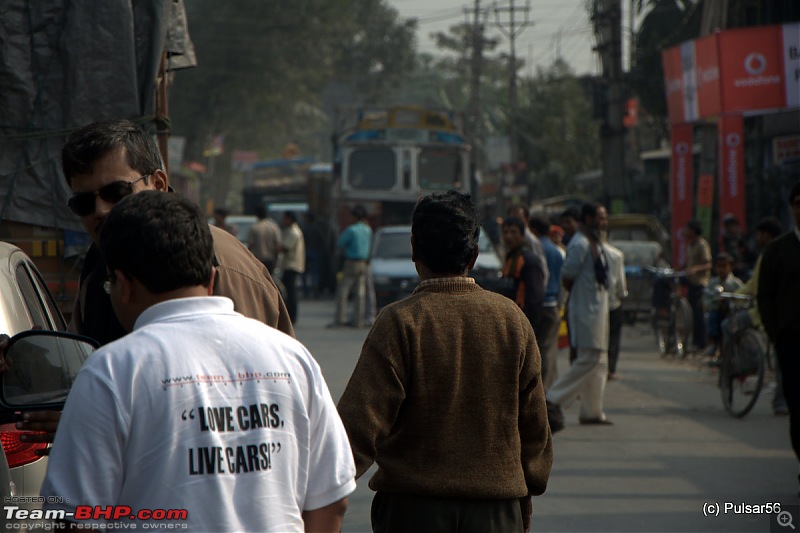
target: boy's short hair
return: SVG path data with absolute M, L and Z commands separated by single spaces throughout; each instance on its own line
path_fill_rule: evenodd
M 478 238 L 480 230 L 479 220 L 469 195 L 452 190 L 445 193 L 432 193 L 419 199 L 412 214 L 412 233 L 416 255 L 419 260 L 435 273 L 441 275 L 458 275 L 465 274 L 478 250 Z
M 197 205 L 178 195 L 159 191 L 144 191 L 124 197 L 109 213 L 101 229 L 99 245 L 109 272 L 119 270 L 143 284 L 154 295 L 182 288 L 201 285 L 208 286 L 211 279 L 214 254 L 213 241 L 210 230 Z

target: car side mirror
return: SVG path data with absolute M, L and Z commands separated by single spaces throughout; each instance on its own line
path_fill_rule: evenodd
M 99 343 L 90 338 L 64 332 L 37 330 L 29 330 L 16 335 L 9 340 L 5 356 L 7 368 L 0 376 L 0 406 L 5 410 L 62 410 L 69 391 L 83 363 L 94 350 L 99 347 Z

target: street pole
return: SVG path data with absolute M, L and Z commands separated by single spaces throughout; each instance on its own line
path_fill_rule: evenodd
M 515 0 L 511 0 L 508 6 L 494 8 L 498 27 L 509 39 L 510 52 L 509 61 L 509 130 L 511 153 L 511 163 L 515 171 L 519 156 L 519 140 L 517 120 L 518 110 L 517 87 L 517 68 L 515 42 L 517 37 L 524 29 L 530 25 L 529 16 L 529 2 L 523 7 L 515 6 Z M 516 18 L 518 11 L 524 14 L 524 20 L 518 24 Z M 508 21 L 501 21 L 500 13 L 508 13 Z M 528 200 L 530 197 L 530 185 L 529 189 Z
M 621 0 L 595 0 L 595 12 L 593 18 L 598 44 L 596 48 L 600 55 L 602 63 L 602 80 L 607 89 L 607 108 L 601 130 L 602 161 L 606 195 L 605 202 L 609 207 L 611 213 L 622 213 L 626 211 L 629 203 L 628 198 L 624 138 L 625 132 L 623 122 L 625 107 L 622 79 L 621 21 L 622 17 Z
M 470 147 L 470 153 L 471 169 L 473 173 L 480 173 L 480 159 L 479 150 L 481 105 L 480 100 L 480 89 L 483 55 L 483 25 L 481 20 L 482 14 L 479 0 L 475 0 L 473 11 L 473 20 L 471 36 L 471 47 L 472 51 L 470 79 L 470 95 L 467 120 L 467 141 Z

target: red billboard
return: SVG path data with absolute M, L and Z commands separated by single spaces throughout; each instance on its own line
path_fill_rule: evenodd
M 800 107 L 800 23 L 743 28 L 723 31 L 664 50 L 662 56 L 669 116 L 672 123 L 693 121 L 722 114 L 775 109 Z
M 693 156 L 692 151 L 693 133 L 691 124 L 673 124 L 671 134 L 672 149 L 670 171 L 670 185 L 671 233 L 674 237 L 672 254 L 673 258 L 673 264 L 680 266 L 686 264 L 686 242 L 683 229 L 692 217 L 693 203 Z
M 740 222 L 743 230 L 746 230 L 746 200 L 743 119 L 741 115 L 721 116 L 718 129 L 719 135 L 719 200 L 720 221 L 726 214 L 733 214 Z
M 782 37 L 781 26 L 767 26 L 730 30 L 717 34 L 719 41 L 720 57 L 722 112 L 744 111 L 786 107 L 784 75 L 782 61 Z

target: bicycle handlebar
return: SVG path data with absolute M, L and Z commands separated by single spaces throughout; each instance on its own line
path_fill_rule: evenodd
M 660 278 L 678 278 L 687 276 L 686 271 L 677 271 L 667 267 L 643 266 L 644 270 L 649 272 Z

